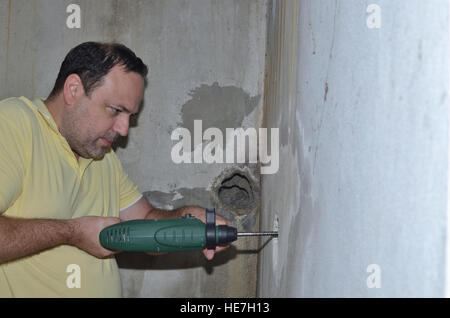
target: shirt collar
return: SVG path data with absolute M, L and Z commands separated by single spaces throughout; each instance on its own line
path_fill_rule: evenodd
M 32 100 L 32 101 L 22 96 L 21 99 L 26 103 L 34 108 L 39 112 L 42 117 L 54 131 L 58 134 L 60 134 L 59 131 L 58 127 L 52 116 L 49 111 L 44 102 L 43 103 L 44 99 L 42 98 L 37 98 Z
M 68 144 L 66 139 L 62 136 L 57 125 L 45 104 L 43 98 L 37 98 L 32 100 L 32 101 L 27 98 L 23 96 L 19 98 L 27 104 L 37 110 L 42 117 L 47 123 L 52 130 L 62 139 L 63 145 L 69 154 L 72 155 L 75 160 L 75 156 L 70 148 L 69 144 Z M 92 158 L 87 158 L 79 157 L 78 161 L 84 170 L 93 160 Z

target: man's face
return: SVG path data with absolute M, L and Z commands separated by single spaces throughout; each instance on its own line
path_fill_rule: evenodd
M 76 101 L 73 105 L 63 113 L 60 130 L 63 136 L 65 137 L 74 153 L 81 157 L 98 159 L 103 157 L 118 136 L 126 136 L 128 132 L 130 116 L 137 113 L 144 94 L 144 80 L 140 74 L 133 72 L 126 72 L 122 66 L 115 66 L 111 70 L 103 79 L 103 84 L 92 91 L 90 98 L 83 94 Z

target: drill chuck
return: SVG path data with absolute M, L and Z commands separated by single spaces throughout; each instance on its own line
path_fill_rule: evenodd
M 226 245 L 226 244 L 234 241 L 237 240 L 238 235 L 237 233 L 237 229 L 233 227 L 224 225 L 218 225 L 217 228 L 216 237 L 217 235 L 217 245 Z

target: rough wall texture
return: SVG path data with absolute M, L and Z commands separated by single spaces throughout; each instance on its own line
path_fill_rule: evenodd
M 195 0 L 116 0 L 76 1 L 81 9 L 81 28 L 69 29 L 66 25 L 67 7 L 73 1 L 47 0 L 0 0 L 0 99 L 12 96 L 46 97 L 51 89 L 63 58 L 70 48 L 84 41 L 119 41 L 130 47 L 149 65 L 150 71 L 148 85 L 140 115 L 133 123 L 128 137 L 121 140 L 116 150 L 126 170 L 149 200 L 157 207 L 171 209 L 185 204 L 222 207 L 212 190 L 234 169 L 238 168 L 259 187 L 258 166 L 254 165 L 229 163 L 201 164 L 174 164 L 171 159 L 171 150 L 174 144 L 170 135 L 176 127 L 185 127 L 193 134 L 193 119 L 203 120 L 203 131 L 210 128 L 261 127 L 266 23 L 266 1 L 257 0 L 239 1 Z M 182 296 L 211 297 L 232 296 L 239 297 L 254 296 L 256 292 L 256 258 L 254 241 L 243 240 L 208 264 L 200 253 L 159 256 L 119 255 L 125 296 L 146 296 L 157 297 Z M 258 223 L 258 209 L 253 209 L 246 214 L 226 212 L 236 226 L 254 230 Z
M 142 110 L 128 136 L 116 149 L 128 173 L 155 206 L 169 209 L 184 205 L 218 206 L 224 208 L 237 201 L 232 196 L 242 197 L 240 191 L 220 195 L 216 191 L 236 179 L 240 189 L 258 189 L 260 181 L 257 166 L 230 164 L 174 164 L 171 159 L 171 134 L 176 127 L 184 127 L 193 132 L 193 120 L 201 118 L 204 128 L 260 127 L 263 115 L 265 127 L 280 128 L 280 169 L 276 174 L 262 176 L 262 229 L 280 226 L 280 237 L 265 244 L 259 266 L 259 296 L 444 296 L 446 224 L 448 139 L 448 2 L 443 0 L 381 0 L 377 1 L 293 0 L 273 0 L 268 8 L 265 0 L 230 1 L 226 0 L 80 0 L 81 29 L 66 28 L 67 7 L 72 1 L 48 0 L 0 0 L 0 98 L 12 96 L 45 97 L 51 89 L 62 58 L 72 46 L 85 41 L 120 41 L 134 49 L 150 67 L 149 83 Z M 241 241 L 208 264 L 200 253 L 174 254 L 156 257 L 125 253 L 119 257 L 125 297 L 191 297 L 254 296 L 256 287 L 256 253 L 260 247 L 250 239 Z M 259 209 L 252 207 L 251 212 L 225 212 L 239 228 L 257 229 Z M 375 2 L 381 10 L 381 28 L 369 28 L 367 7 Z M 368 280 L 372 263 L 379 267 L 380 288 L 369 288 Z M 264 78 L 266 35 L 268 44 L 265 83 Z M 237 176 L 229 174 L 236 168 L 243 168 Z M 217 202 L 218 197 L 227 198 L 227 203 Z M 266 34 L 266 12 L 270 22 Z
M 448 1 L 383 1 L 279 0 L 269 8 L 267 78 L 265 86 L 264 125 L 268 127 L 280 127 L 280 169 L 277 174 L 262 176 L 262 228 L 271 227 L 278 214 L 280 233 L 279 239 L 270 241 L 261 256 L 259 296 L 312 297 L 359 297 L 444 296 L 448 143 Z M 371 3 L 377 3 L 381 11 L 381 28 L 369 28 L 371 15 L 365 11 Z M 374 287 L 371 275 L 379 275 L 380 285 Z

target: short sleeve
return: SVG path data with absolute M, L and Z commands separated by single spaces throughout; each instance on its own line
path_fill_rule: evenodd
M 114 161 L 115 161 L 116 171 L 119 182 L 120 203 L 119 204 L 121 211 L 131 206 L 139 200 L 143 196 L 139 190 L 137 185 L 132 182 L 128 175 L 125 171 L 120 161 L 117 157 L 115 153 L 113 153 Z
M 0 110 L 0 214 L 4 213 L 15 201 L 21 193 L 22 189 L 23 180 L 25 173 L 26 151 L 27 148 L 24 141 L 25 139 L 19 128 L 13 123 L 13 119 L 9 118 L 6 118 L 6 114 Z

